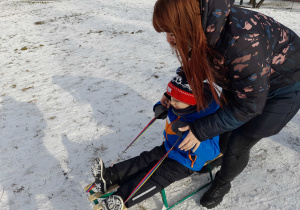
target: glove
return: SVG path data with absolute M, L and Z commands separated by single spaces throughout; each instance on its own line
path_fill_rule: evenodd
M 164 106 L 160 104 L 156 106 L 154 110 L 155 114 L 155 117 L 158 119 L 166 119 L 167 115 L 168 111 L 167 113 L 167 108 Z
M 172 123 L 171 127 L 172 131 L 178 135 L 178 136 L 182 136 L 183 134 L 184 133 L 178 130 L 178 129 L 189 125 L 189 123 L 178 120 L 176 122 Z

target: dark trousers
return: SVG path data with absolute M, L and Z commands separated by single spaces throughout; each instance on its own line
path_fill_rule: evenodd
M 300 105 L 300 81 L 294 85 L 279 90 L 270 95 L 270 99 L 268 99 L 262 114 L 259 115 L 234 131 L 225 133 L 220 136 L 220 143 L 228 141 L 228 145 L 224 154 L 221 168 L 218 174 L 218 177 L 225 182 L 230 182 L 244 170 L 248 163 L 249 159 L 250 150 L 260 139 L 277 134 L 295 115 L 299 111 Z
M 140 182 L 150 170 L 166 153 L 164 145 L 154 147 L 151 151 L 146 151 L 142 153 L 138 156 L 122 162 L 118 163 L 113 166 L 119 177 L 118 183 L 120 187 L 118 189 L 114 194 L 121 196 L 124 202 L 126 200 Z M 174 182 L 180 180 L 189 176 L 194 172 L 186 167 L 182 165 L 178 162 L 169 158 L 166 158 L 153 174 L 146 182 L 136 193 L 132 198 L 127 201 L 126 206 L 130 207 L 152 196 Z

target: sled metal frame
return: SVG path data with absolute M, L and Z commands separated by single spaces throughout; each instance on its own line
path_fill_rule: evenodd
M 214 179 L 213 180 L 211 165 L 210 163 L 214 161 L 223 156 L 223 155 L 221 152 L 216 158 L 210 161 L 207 161 L 204 166 L 205 167 L 207 167 L 209 173 L 210 179 L 211 180 L 207 183 L 203 185 L 195 191 L 191 193 L 175 203 L 175 204 L 169 207 L 167 200 L 166 193 L 164 188 L 161 192 L 163 203 L 166 209 L 167 210 L 171 209 L 172 208 L 181 203 L 195 194 L 208 186 L 212 183 Z
M 203 185 L 195 191 L 191 193 L 175 203 L 174 205 L 170 206 L 169 206 L 166 195 L 165 190 L 164 188 L 161 192 L 161 194 L 163 203 L 166 209 L 167 210 L 168 210 L 176 206 L 189 198 L 200 191 L 208 186 L 212 183 L 213 179 L 211 168 L 211 166 L 209 162 L 205 167 L 207 167 L 207 168 L 209 172 L 210 178 L 210 182 L 207 183 Z

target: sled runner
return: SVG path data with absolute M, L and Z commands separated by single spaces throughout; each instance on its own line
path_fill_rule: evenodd
M 112 185 L 112 187 L 111 185 L 109 189 L 108 189 L 106 194 L 101 194 L 100 192 L 96 192 L 90 193 L 89 198 L 88 196 L 89 201 L 93 201 L 99 198 L 105 198 L 112 194 L 115 190 L 116 191 L 119 186 L 117 185 Z M 89 186 L 88 184 L 85 188 L 85 190 L 87 190 Z

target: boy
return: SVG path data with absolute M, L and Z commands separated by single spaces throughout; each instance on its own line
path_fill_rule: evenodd
M 196 103 L 190 87 L 183 71 L 179 68 L 175 77 L 169 82 L 166 95 L 171 98 L 171 107 L 163 114 L 166 109 L 160 102 L 154 105 L 155 116 L 161 119 L 167 118 L 164 133 L 165 140 L 163 145 L 155 147 L 150 151 L 145 151 L 138 156 L 116 164 L 106 169 L 101 159 L 96 159 L 92 167 L 92 171 L 96 181 L 96 189 L 103 194 L 107 191 L 108 187 L 117 184 L 120 186 L 114 194 L 105 199 L 100 202 L 102 206 L 103 210 L 121 210 L 134 205 L 152 196 L 174 182 L 187 177 L 195 171 L 199 171 L 207 161 L 211 160 L 218 156 L 220 152 L 219 143 L 219 136 L 215 137 L 194 145 L 190 145 L 190 149 L 187 151 L 181 150 L 178 146 L 189 132 L 181 133 L 178 128 L 185 126 L 197 119 L 215 112 L 219 107 L 213 98 L 212 94 L 209 89 L 208 85 L 204 85 L 206 97 L 205 97 L 208 102 L 209 106 L 204 110 L 197 112 Z M 139 190 L 135 193 L 133 197 L 124 204 L 125 199 L 127 199 L 131 193 L 149 171 L 173 146 L 168 156 L 157 169 L 155 172 Z

